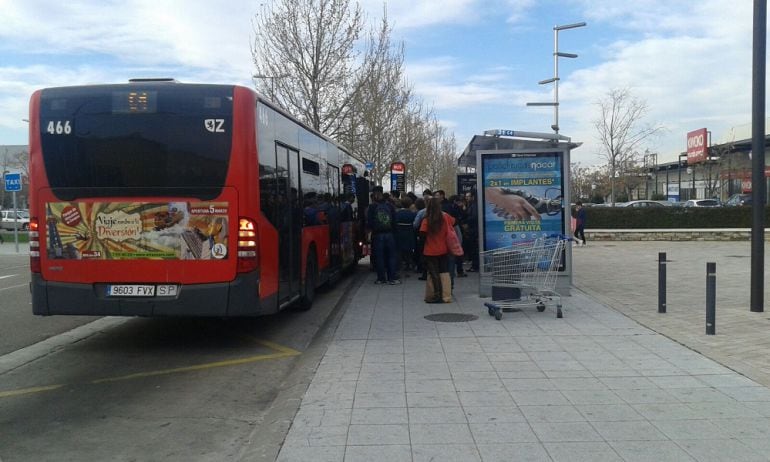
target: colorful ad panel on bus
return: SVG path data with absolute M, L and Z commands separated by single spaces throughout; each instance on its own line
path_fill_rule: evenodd
M 226 259 L 228 255 L 228 202 L 183 202 L 161 203 L 129 202 L 98 202 L 92 203 L 70 202 L 52 202 L 46 204 L 46 251 L 49 259 L 85 259 L 108 260 L 150 259 L 171 260 L 197 260 Z
M 564 212 L 562 206 L 563 176 L 561 153 L 552 153 L 525 153 L 485 154 L 482 159 L 484 231 L 484 250 L 492 250 L 513 245 L 523 241 L 530 241 L 539 237 L 564 233 Z

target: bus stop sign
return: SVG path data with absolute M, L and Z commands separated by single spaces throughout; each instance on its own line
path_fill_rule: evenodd
M 21 191 L 21 173 L 6 173 L 4 177 L 5 181 L 5 191 L 12 192 Z

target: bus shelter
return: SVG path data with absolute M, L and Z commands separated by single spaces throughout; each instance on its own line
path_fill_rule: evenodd
M 492 130 L 473 137 L 458 161 L 460 167 L 475 168 L 478 211 L 479 251 L 488 251 L 517 245 L 556 234 L 570 236 L 570 152 L 581 145 L 561 135 L 546 133 L 523 132 L 510 130 Z M 561 295 L 568 295 L 572 283 L 571 246 L 567 245 L 560 259 L 556 289 Z M 491 296 L 491 288 L 481 286 L 480 295 Z

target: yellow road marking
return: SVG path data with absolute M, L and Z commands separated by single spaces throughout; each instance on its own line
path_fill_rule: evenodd
M 245 358 L 208 363 L 184 367 L 138 373 L 121 376 L 95 380 L 89 383 L 95 384 L 109 382 L 113 382 L 132 379 L 170 374 L 215 368 L 243 364 L 265 360 L 274 359 L 298 355 L 298 351 L 296 354 L 283 353 L 279 353 L 249 357 Z
M 143 372 L 94 380 L 88 383 L 95 384 L 114 382 L 178 373 L 188 372 L 245 364 L 260 361 L 296 356 L 302 353 L 298 351 L 267 340 L 252 339 L 257 343 L 270 349 L 279 352 L 277 353 L 259 355 L 236 359 L 220 361 L 176 368 Z M 0 398 L 51 391 L 65 386 L 60 384 L 5 391 L 0 391 Z
M 65 385 L 52 385 L 50 386 L 33 387 L 22 389 L 6 391 L 0 391 L 0 398 L 22 395 L 27 394 L 44 392 L 45 391 L 49 391 L 63 387 Z

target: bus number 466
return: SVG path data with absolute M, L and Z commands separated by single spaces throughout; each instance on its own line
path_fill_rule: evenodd
M 70 121 L 63 121 L 59 120 L 57 121 L 50 121 L 47 126 L 46 130 L 48 134 L 55 135 L 53 134 L 59 135 L 63 134 L 68 135 L 72 132 Z

